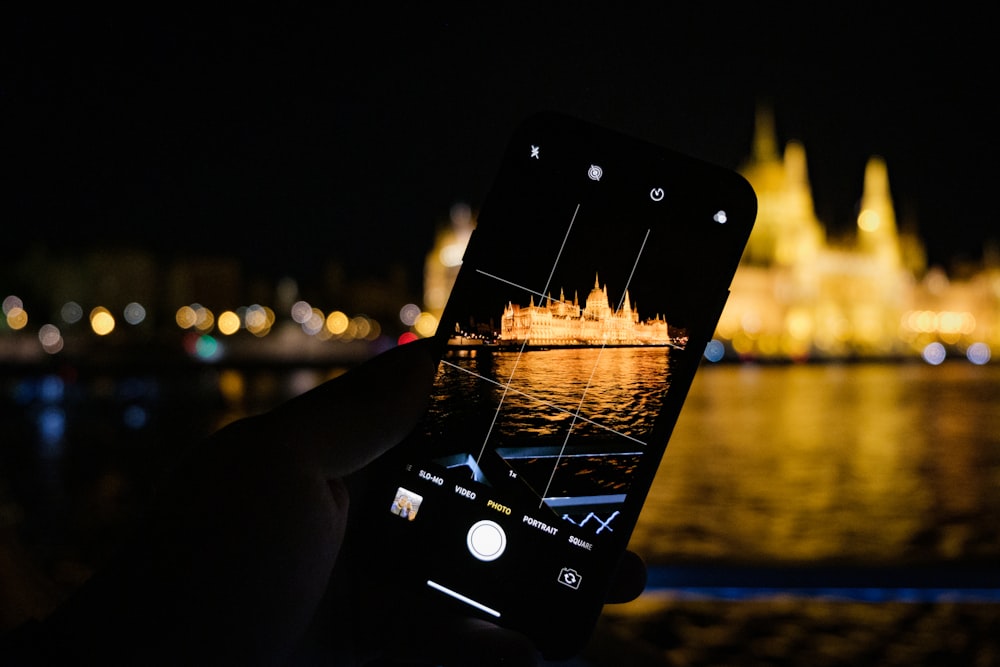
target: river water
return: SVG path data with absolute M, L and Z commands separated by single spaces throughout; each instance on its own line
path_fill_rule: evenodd
M 1000 367 L 955 362 L 937 366 L 918 364 L 842 364 L 778 366 L 736 365 L 704 366 L 696 376 L 633 539 L 633 548 L 654 562 L 715 559 L 733 562 L 847 562 L 878 565 L 923 562 L 1000 559 Z
M 652 565 L 680 563 L 838 563 L 880 565 L 1000 560 L 1000 363 L 982 366 L 956 361 L 935 366 L 919 363 L 766 365 L 704 364 L 696 376 L 631 542 Z M 118 514 L 132 516 L 159 471 L 181 443 L 190 443 L 226 420 L 264 408 L 329 376 L 338 369 L 224 369 L 202 367 L 169 375 L 24 375 L 3 377 L 3 436 L 0 440 L 0 490 L 28 537 L 70 545 L 93 529 L 113 535 L 100 521 L 119 523 Z M 89 515 L 80 512 L 82 498 L 99 508 Z

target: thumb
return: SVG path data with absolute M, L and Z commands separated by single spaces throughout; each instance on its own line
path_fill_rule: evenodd
M 433 339 L 425 339 L 401 345 L 377 356 L 359 366 L 281 405 L 265 416 L 271 429 L 280 430 L 280 439 L 296 449 L 328 479 L 339 478 L 363 467 L 401 441 L 413 427 L 424 411 L 434 373 L 436 357 Z

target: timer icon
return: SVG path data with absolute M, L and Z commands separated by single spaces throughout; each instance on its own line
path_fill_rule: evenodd
M 651 188 L 649 195 L 652 201 L 657 202 L 662 201 L 665 195 L 665 191 L 661 188 L 657 187 L 652 189 Z

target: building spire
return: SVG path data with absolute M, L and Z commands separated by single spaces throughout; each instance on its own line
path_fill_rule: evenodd
M 777 160 L 778 156 L 777 142 L 773 116 L 770 106 L 762 103 L 758 107 L 755 117 L 755 128 L 753 142 L 753 159 L 757 162 L 765 162 Z
M 890 191 L 886 161 L 881 156 L 871 156 L 865 167 L 863 192 L 860 204 L 860 212 L 857 219 L 860 250 L 876 255 L 890 266 L 898 267 L 901 257 L 895 213 Z

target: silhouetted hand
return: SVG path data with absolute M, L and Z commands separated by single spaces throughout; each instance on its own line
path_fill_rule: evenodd
M 354 547 L 344 533 L 353 496 L 344 480 L 363 473 L 366 466 L 403 439 L 422 414 L 435 369 L 430 343 L 422 341 L 397 347 L 263 415 L 236 421 L 194 447 L 165 481 L 151 514 L 108 567 L 103 568 L 38 628 L 33 654 L 42 665 L 47 651 L 56 663 L 69 659 L 75 664 L 265 665 L 314 663 L 361 665 L 380 660 L 416 659 L 444 665 L 500 664 L 533 665 L 538 657 L 524 636 L 479 620 L 465 618 L 425 619 L 402 638 L 381 629 L 398 609 L 372 609 L 372 600 L 360 600 L 345 583 L 353 576 L 346 555 Z M 645 568 L 632 553 L 624 561 L 618 587 L 608 602 L 634 600 L 645 584 Z

